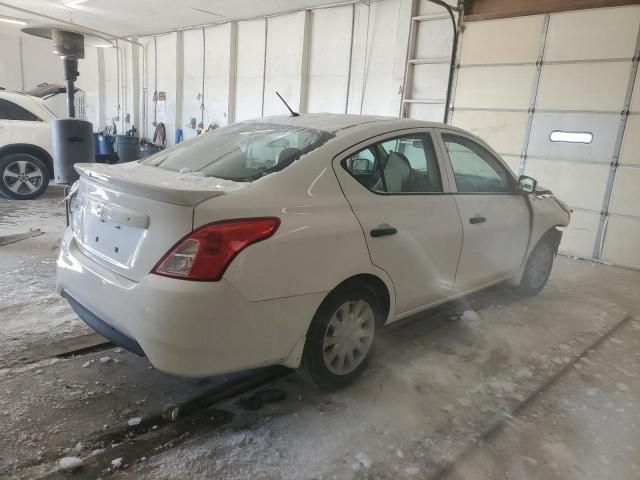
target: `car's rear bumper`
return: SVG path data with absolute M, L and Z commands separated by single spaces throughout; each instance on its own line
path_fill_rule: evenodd
M 57 291 L 68 299 L 80 317 L 97 331 L 124 347 L 137 353 L 143 352 L 158 370 L 182 376 L 206 376 L 277 364 L 297 365 L 289 359 L 292 352 L 304 337 L 311 319 L 324 296 L 325 292 L 255 302 L 250 301 L 224 279 L 218 282 L 193 282 L 149 274 L 139 282 L 134 282 L 103 267 L 82 253 L 75 244 L 72 232 L 68 229 L 63 240 L 57 264 Z
M 127 350 L 140 356 L 145 356 L 144 352 L 140 346 L 135 340 L 106 322 L 93 313 L 81 304 L 71 295 L 64 290 L 63 296 L 69 303 L 77 315 L 88 325 L 103 336 L 118 346 L 125 348 Z

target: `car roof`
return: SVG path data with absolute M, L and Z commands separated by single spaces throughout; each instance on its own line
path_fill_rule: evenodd
M 40 118 L 49 120 L 56 117 L 46 106 L 46 102 L 42 99 L 37 97 L 14 91 L 0 90 L 0 99 L 4 99 L 12 102 L 22 107 L 35 114 Z
M 399 118 L 381 116 L 323 113 L 315 113 L 313 114 L 301 114 L 295 117 L 288 115 L 264 117 L 247 121 L 247 123 L 270 123 L 282 125 L 295 126 L 325 131 L 339 136 L 347 131 L 350 135 L 356 130 L 364 130 L 373 124 L 377 126 L 387 126 L 393 129 L 416 128 L 450 128 L 452 126 L 437 122 L 429 122 L 411 119 Z

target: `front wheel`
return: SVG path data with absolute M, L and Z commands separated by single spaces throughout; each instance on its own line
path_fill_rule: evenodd
M 516 293 L 522 296 L 533 296 L 539 293 L 544 287 L 550 275 L 552 268 L 555 255 L 555 249 L 553 243 L 543 239 L 536 246 L 528 259 L 522 279 L 519 285 L 514 289 Z
M 0 192 L 9 199 L 23 200 L 36 198 L 42 194 L 47 188 L 49 181 L 49 175 L 47 167 L 39 158 L 25 153 L 13 153 L 0 158 Z
M 377 326 L 382 323 L 382 313 L 378 299 L 372 291 L 364 285 L 353 284 L 330 294 L 319 308 L 310 326 L 303 355 L 301 369 L 302 376 L 323 390 L 332 390 L 343 387 L 353 382 L 365 369 L 370 358 Z

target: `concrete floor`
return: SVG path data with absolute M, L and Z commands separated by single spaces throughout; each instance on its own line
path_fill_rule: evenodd
M 311 478 L 362 479 L 445 478 L 454 480 L 489 478 L 639 478 L 640 359 L 640 273 L 559 256 L 548 287 L 536 298 L 522 300 L 503 288 L 495 288 L 470 297 L 454 307 L 465 313 L 456 321 L 445 308 L 386 330 L 378 343 L 375 358 L 366 374 L 354 386 L 333 394 L 319 393 L 290 375 L 261 388 L 285 393 L 285 399 L 251 411 L 234 399 L 222 402 L 177 426 L 138 430 L 127 427 L 131 418 L 155 419 L 168 404 L 183 402 L 229 379 L 184 380 L 149 369 L 148 361 L 114 349 L 67 359 L 45 359 L 26 365 L 0 368 L 0 478 L 56 478 L 60 458 L 77 455 L 85 464 L 72 478 L 136 478 L 302 479 Z M 0 247 L 0 360 L 53 341 L 89 331 L 53 291 L 56 248 L 64 227 L 60 190 L 52 189 L 47 198 L 21 203 L 0 200 L 0 236 L 41 227 L 45 235 Z M 111 461 L 123 457 L 120 468 L 111 467 Z

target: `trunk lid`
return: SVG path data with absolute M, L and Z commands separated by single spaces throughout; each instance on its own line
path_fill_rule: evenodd
M 97 164 L 78 164 L 75 169 L 80 173 L 78 188 L 72 200 L 71 225 L 78 248 L 86 255 L 104 267 L 134 281 L 139 281 L 148 274 L 167 251 L 193 229 L 193 210 L 195 205 L 207 199 L 241 189 L 248 188 L 248 184 L 178 173 L 133 163 L 114 166 Z

